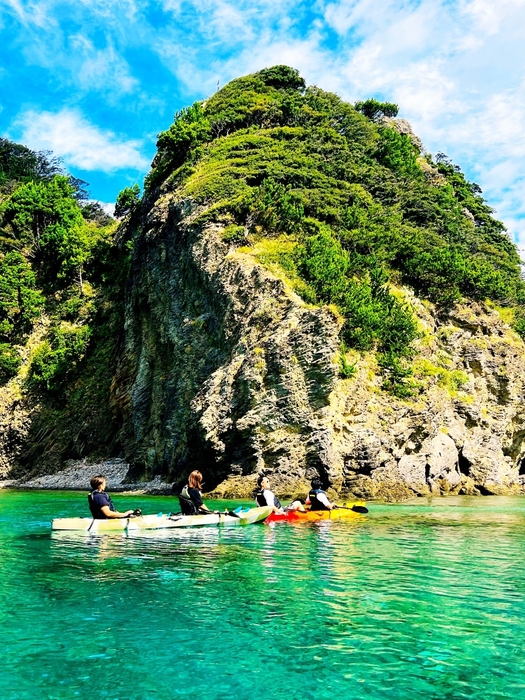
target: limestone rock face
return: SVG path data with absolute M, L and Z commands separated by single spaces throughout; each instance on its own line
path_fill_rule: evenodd
M 283 496 L 304 492 L 310 479 L 318 473 L 334 493 L 394 497 L 443 493 L 512 493 L 521 491 L 525 446 L 525 412 L 523 404 L 525 370 L 524 343 L 503 322 L 497 312 L 476 304 L 461 306 L 443 317 L 405 291 L 424 330 L 415 363 L 418 394 L 403 401 L 383 392 L 373 354 L 359 358 L 357 375 L 347 380 L 339 377 L 340 320 L 331 309 L 308 307 L 283 281 L 257 263 L 253 256 L 223 242 L 221 225 L 199 225 L 199 212 L 190 201 L 177 201 L 173 194 L 164 194 L 144 216 L 137 238 L 126 318 L 125 341 L 113 387 L 114 408 L 122 417 L 121 441 L 134 473 L 181 483 L 189 471 L 198 467 L 205 475 L 206 489 L 220 495 L 248 496 L 260 472 L 269 473 L 276 491 Z
M 136 470 L 178 481 L 196 466 L 206 473 L 208 489 L 231 475 L 254 474 L 264 468 L 279 474 L 281 482 L 295 489 L 319 469 L 330 469 L 336 458 L 330 434 L 323 422 L 316 426 L 337 382 L 338 366 L 335 360 L 340 322 L 331 311 L 307 307 L 287 286 L 248 256 L 230 249 L 220 238 L 221 227 L 202 228 L 191 223 L 194 216 L 188 204 L 171 202 L 169 196 L 154 207 L 147 222 L 149 230 L 138 239 L 127 318 L 125 348 L 114 384 L 115 407 L 125 415 L 121 439 Z
M 6 479 L 11 475 L 12 465 L 17 461 L 23 445 L 28 436 L 35 411 L 35 406 L 27 403 L 24 399 L 17 381 L 13 380 L 6 385 L 0 388 L 0 479 Z

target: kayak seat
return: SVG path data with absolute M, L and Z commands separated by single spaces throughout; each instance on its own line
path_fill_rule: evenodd
M 183 496 L 179 494 L 178 497 L 181 511 L 183 515 L 194 515 L 199 513 L 198 509 L 191 499 L 188 499 Z

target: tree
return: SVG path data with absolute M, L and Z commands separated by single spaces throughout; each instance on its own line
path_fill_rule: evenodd
M 28 262 L 16 251 L 12 251 L 0 259 L 0 338 L 10 342 L 18 340 L 29 331 L 33 320 L 39 315 L 45 299 L 36 288 L 35 275 Z
M 267 85 L 278 89 L 282 89 L 303 91 L 306 87 L 306 83 L 297 70 L 285 65 L 277 65 L 257 72 L 258 77 Z
M 87 258 L 89 251 L 86 228 L 79 205 L 73 196 L 74 190 L 70 184 L 67 176 L 57 175 L 49 182 L 28 182 L 17 189 L 6 203 L 4 211 L 4 222 L 10 226 L 14 236 L 21 248 L 34 258 L 46 281 L 52 282 L 55 278 L 66 279 L 73 270 L 79 271 Z
M 380 138 L 377 146 L 376 157 L 381 164 L 389 168 L 402 177 L 409 177 L 413 179 L 421 178 L 422 172 L 416 161 L 418 151 L 415 145 L 407 134 L 402 134 L 392 128 L 380 128 Z
M 81 205 L 81 213 L 85 220 L 93 222 L 101 226 L 106 226 L 114 222 L 113 217 L 106 212 L 99 201 L 91 200 Z
M 131 187 L 127 187 L 120 191 L 116 199 L 115 212 L 115 218 L 122 218 L 133 212 L 137 206 L 140 200 L 140 186 L 136 183 Z
M 396 117 L 399 110 L 397 104 L 386 102 L 380 102 L 372 98 L 364 101 L 359 101 L 355 103 L 355 109 L 363 114 L 371 120 L 376 121 L 383 117 Z
M 36 180 L 40 181 L 52 179 L 56 175 L 62 173 L 60 158 L 52 156 L 51 152 L 47 151 L 35 152 L 23 145 L 11 141 L 5 138 L 0 138 L 0 185 L 10 181 L 21 183 Z

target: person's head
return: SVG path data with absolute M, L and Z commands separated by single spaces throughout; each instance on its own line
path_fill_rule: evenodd
M 90 485 L 93 490 L 104 490 L 106 485 L 106 479 L 104 475 L 99 474 L 92 477 L 90 481 Z
M 270 483 L 269 479 L 266 475 L 262 475 L 258 477 L 257 483 L 259 488 L 262 489 L 268 489 L 270 485 Z
M 188 480 L 188 486 L 191 488 L 195 488 L 200 490 L 202 485 L 202 479 L 203 477 L 200 471 L 195 470 L 190 473 Z
M 314 477 L 311 481 L 311 486 L 313 490 L 321 489 L 322 485 L 321 481 L 318 477 Z

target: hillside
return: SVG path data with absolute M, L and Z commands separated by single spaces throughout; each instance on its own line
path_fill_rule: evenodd
M 119 213 L 127 217 L 118 229 L 87 222 L 74 231 L 90 231 L 90 242 L 51 267 L 44 246 L 32 260 L 36 244 L 19 223 L 29 184 L 21 182 L 3 195 L 3 223 L 32 278 L 24 329 L 4 343 L 26 360 L 18 374 L 14 364 L 2 397 L 16 386 L 26 411 L 16 450 L 4 451 L 4 473 L 56 469 L 64 458 L 100 454 L 123 455 L 132 462 L 132 478 L 161 478 L 178 483 L 195 464 L 206 472 L 207 487 L 221 494 L 248 494 L 257 473 L 267 470 L 283 496 L 302 490 L 315 472 L 336 492 L 369 496 L 440 492 L 485 493 L 520 492 L 525 422 L 522 405 L 524 369 L 525 293 L 517 250 L 479 191 L 444 154 L 428 155 L 394 104 L 368 100 L 352 105 L 316 87 L 308 87 L 294 69 L 278 66 L 233 81 L 207 100 L 182 110 L 161 135 L 142 199 L 129 187 L 119 195 Z M 46 187 L 67 187 L 74 202 L 74 184 L 56 173 Z M 3 236 L 3 264 L 15 252 Z M 5 416 L 15 408 L 2 398 Z M 84 240 L 79 232 L 67 241 Z
M 85 183 L 63 170 L 59 160 L 47 152 L 36 152 L 6 139 L 0 139 L 0 478 L 56 470 L 67 457 L 111 453 L 115 433 L 109 399 L 114 357 L 122 325 L 123 286 L 127 273 L 126 261 L 130 251 L 123 251 L 113 242 L 117 222 L 106 214 L 98 204 L 89 201 Z

